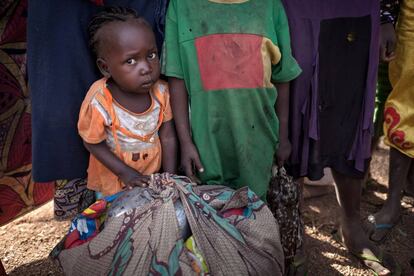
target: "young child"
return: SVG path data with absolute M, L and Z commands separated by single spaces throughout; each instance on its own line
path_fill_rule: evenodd
M 289 97 L 288 91 L 289 81 L 297 77 L 301 71 L 291 54 L 289 32 L 286 18 L 283 7 L 278 0 L 249 1 L 245 0 L 171 0 L 167 11 L 165 49 L 165 75 L 169 76 L 173 110 L 181 149 L 181 164 L 187 176 L 194 176 L 196 172 L 201 181 L 208 184 L 223 184 L 233 188 L 248 186 L 261 198 L 265 197 L 271 176 L 271 169 L 276 149 L 279 164 L 283 164 L 290 154 L 290 145 L 287 132 Z
M 96 63 L 103 77 L 92 84 L 83 102 L 80 112 L 78 124 L 79 133 L 91 155 L 88 171 L 88 188 L 100 192 L 104 196 L 114 194 L 122 190 L 126 186 L 146 186 L 149 179 L 148 175 L 159 171 L 162 166 L 163 171 L 174 173 L 176 165 L 176 139 L 169 99 L 169 93 L 167 83 L 159 80 L 160 70 L 159 61 L 154 33 L 148 23 L 130 8 L 108 8 L 94 17 L 89 25 L 90 45 L 97 58 Z

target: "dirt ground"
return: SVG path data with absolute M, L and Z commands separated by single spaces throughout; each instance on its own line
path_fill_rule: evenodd
M 309 266 L 310 275 L 373 275 L 369 270 L 364 269 L 363 265 L 359 263 L 357 259 L 348 253 L 343 246 L 333 240 L 331 234 L 332 230 L 336 229 L 336 222 L 335 218 L 339 216 L 339 207 L 336 200 L 335 193 L 305 201 L 304 219 L 305 223 L 306 241 L 308 250 Z M 400 222 L 395 226 L 389 236 L 381 246 L 381 248 L 390 252 L 399 263 L 403 269 L 403 275 L 414 276 L 414 211 L 413 198 L 408 197 L 404 197 L 402 202 L 403 212 Z M 369 182 L 363 194 L 361 205 L 361 211 L 364 218 L 380 209 L 386 197 L 388 178 L 388 158 L 389 150 L 385 145 L 381 144 L 374 154 L 371 166 L 371 170 L 373 181 Z
M 48 259 L 48 255 L 51 250 L 67 231 L 69 225 L 69 221 L 54 221 L 53 216 L 53 203 L 49 203 L 4 226 L 0 227 L 0 257 L 8 275 L 62 275 L 58 267 Z M 336 219 L 339 213 L 334 192 L 324 196 L 305 201 L 304 219 L 306 226 L 306 240 L 309 263 L 309 275 L 372 275 L 365 268 L 340 245 L 333 240 L 330 233 L 336 226 Z M 404 275 L 414 275 L 414 270 L 410 263 L 414 262 L 414 210 L 412 198 L 406 198 L 402 204 L 404 209 L 401 221 L 393 230 L 390 236 L 382 247 L 388 250 L 399 262 L 405 271 Z M 368 186 L 364 194 L 361 207 L 364 217 L 378 210 L 385 199 L 388 170 L 388 149 L 381 145 L 374 155 L 371 170 L 374 181 Z

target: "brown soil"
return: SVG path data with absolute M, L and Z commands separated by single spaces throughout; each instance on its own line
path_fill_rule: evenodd
M 310 275 L 372 275 L 358 260 L 347 252 L 345 248 L 336 242 L 332 237 L 331 232 L 338 227 L 336 219 L 339 214 L 339 208 L 334 192 L 324 196 L 310 199 L 305 201 L 305 207 L 304 214 L 306 237 L 306 243 L 309 261 L 309 267 Z M 399 263 L 404 270 L 404 275 L 414 275 L 414 269 L 409 263 L 413 261 L 414 241 L 414 212 L 413 199 L 405 197 L 402 202 L 403 210 L 402 218 L 382 245 L 381 248 L 390 252 Z M 381 144 L 374 154 L 371 166 L 372 179 L 368 184 L 363 194 L 361 206 L 362 215 L 365 219 L 369 214 L 374 213 L 380 209 L 386 197 L 388 178 L 388 156 L 389 152 L 388 148 Z
M 58 267 L 47 258 L 48 254 L 55 245 L 66 233 L 69 225 L 69 221 L 54 221 L 53 216 L 53 203 L 49 203 L 4 226 L 0 227 L 0 258 L 6 270 L 9 275 L 62 275 Z M 334 192 L 324 196 L 307 200 L 305 202 L 304 218 L 306 226 L 306 235 L 307 253 L 309 260 L 309 275 L 370 275 L 370 271 L 366 269 L 340 245 L 333 240 L 330 233 L 336 226 L 336 221 L 339 211 Z M 410 264 L 414 255 L 414 210 L 412 197 L 401 204 L 404 208 L 402 219 L 382 246 L 393 254 L 405 271 L 404 275 L 414 275 L 414 270 Z M 388 181 L 388 149 L 381 145 L 374 155 L 371 170 L 374 181 L 369 184 L 364 194 L 361 207 L 364 217 L 378 210 L 384 201 L 386 194 L 386 185 Z

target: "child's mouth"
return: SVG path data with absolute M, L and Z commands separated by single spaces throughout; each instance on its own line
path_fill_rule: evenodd
M 144 82 L 143 82 L 141 86 L 145 88 L 147 88 L 152 86 L 153 82 L 152 80 L 148 80 Z

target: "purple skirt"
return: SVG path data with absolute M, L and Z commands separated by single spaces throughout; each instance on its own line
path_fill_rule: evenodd
M 323 167 L 329 167 L 348 176 L 363 177 L 370 157 L 371 138 L 373 131 L 372 117 L 374 109 L 375 91 L 378 60 L 379 2 L 372 0 L 363 1 L 353 0 L 348 1 L 334 0 L 329 1 L 319 0 L 303 1 L 297 0 L 285 0 L 284 3 L 290 26 L 293 54 L 304 72 L 291 84 L 290 135 L 292 146 L 292 153 L 289 163 L 289 169 L 294 177 L 308 176 L 312 181 L 323 177 Z

